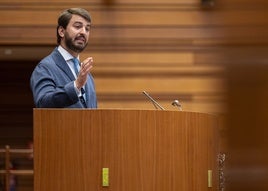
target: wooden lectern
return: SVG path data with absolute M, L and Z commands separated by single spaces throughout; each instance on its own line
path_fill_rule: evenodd
M 218 190 L 218 145 L 219 140 L 218 129 L 217 117 L 209 114 L 191 112 L 150 110 L 123 110 L 117 109 L 113 110 L 101 109 L 92 110 L 82 109 L 34 109 L 34 191 L 41 191 L 140 191 L 193 191 Z

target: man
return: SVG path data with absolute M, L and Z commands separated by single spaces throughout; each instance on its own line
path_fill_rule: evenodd
M 36 107 L 45 108 L 97 108 L 97 101 L 94 82 L 93 78 L 90 72 L 93 66 L 93 58 L 89 57 L 81 62 L 79 60 L 79 53 L 85 49 L 88 43 L 91 25 L 91 18 L 89 14 L 86 10 L 79 8 L 71 8 L 62 12 L 58 19 L 57 34 L 57 39 L 58 47 L 55 48 L 52 53 L 43 59 L 35 68 L 31 77 L 30 82 L 34 100 Z

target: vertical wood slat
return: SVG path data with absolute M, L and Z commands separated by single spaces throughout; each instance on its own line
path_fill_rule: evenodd
M 6 186 L 6 191 L 10 191 L 10 147 L 7 145 L 5 148 L 5 171 L 6 169 L 5 180 L 6 185 L 5 188 Z

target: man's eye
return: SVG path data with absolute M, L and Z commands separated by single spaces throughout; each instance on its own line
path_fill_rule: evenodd
M 81 28 L 81 25 L 74 25 L 74 27 L 78 29 Z

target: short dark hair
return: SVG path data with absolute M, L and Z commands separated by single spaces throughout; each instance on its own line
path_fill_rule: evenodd
M 65 30 L 67 26 L 72 17 L 72 15 L 78 15 L 82 17 L 88 21 L 89 22 L 91 22 L 91 18 L 89 12 L 86 10 L 82 8 L 71 8 L 63 11 L 60 15 L 58 19 L 57 34 L 57 43 L 60 44 L 61 38 L 62 37 L 58 34 L 58 30 L 61 25 Z

